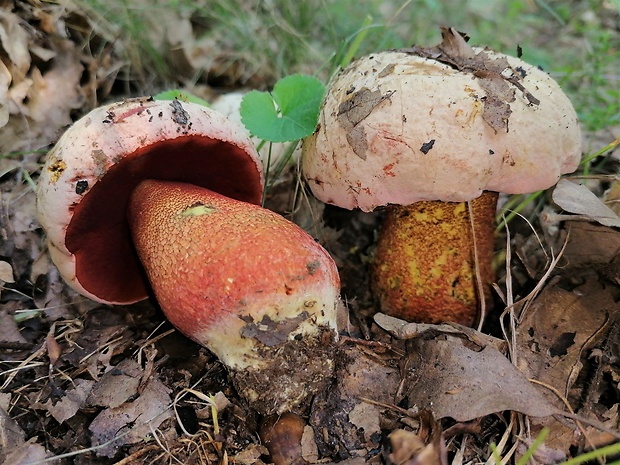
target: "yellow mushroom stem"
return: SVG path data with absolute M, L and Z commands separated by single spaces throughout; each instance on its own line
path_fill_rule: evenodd
M 470 326 L 476 323 L 482 299 L 490 300 L 490 286 L 494 279 L 491 265 L 493 253 L 493 234 L 498 193 L 484 192 L 481 196 L 467 203 L 425 201 L 406 206 L 395 206 L 389 208 L 380 233 L 372 268 L 372 286 L 383 313 L 409 321 L 428 323 L 454 322 Z M 470 205 L 473 219 L 470 219 Z

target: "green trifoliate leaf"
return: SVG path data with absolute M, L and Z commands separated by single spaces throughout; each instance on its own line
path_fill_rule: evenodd
M 274 142 L 287 142 L 301 139 L 311 134 L 316 129 L 320 107 L 325 91 L 324 85 L 317 79 L 310 76 L 297 74 L 285 77 L 276 83 L 272 92 L 252 91 L 245 95 L 241 103 L 240 114 L 243 123 L 252 135 L 264 140 Z

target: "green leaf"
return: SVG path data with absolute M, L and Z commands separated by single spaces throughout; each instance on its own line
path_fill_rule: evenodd
M 241 120 L 251 134 L 261 139 L 272 142 L 287 142 L 301 139 L 313 133 L 317 125 L 320 106 L 325 92 L 324 85 L 317 79 L 310 76 L 297 74 L 283 78 L 276 83 L 271 93 L 266 92 L 252 91 L 245 95 L 242 101 L 240 110 Z
M 191 94 L 177 89 L 160 92 L 152 97 L 156 100 L 172 100 L 176 99 L 185 102 L 189 102 L 199 104 L 210 108 L 209 102 Z

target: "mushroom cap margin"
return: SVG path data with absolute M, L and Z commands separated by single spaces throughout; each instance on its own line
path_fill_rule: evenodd
M 317 131 L 304 141 L 302 163 L 304 175 L 314 195 L 322 201 L 350 209 L 358 208 L 366 212 L 387 204 L 408 205 L 422 200 L 465 201 L 477 197 L 485 190 L 517 194 L 547 188 L 556 183 L 561 174 L 575 171 L 581 157 L 581 136 L 574 108 L 557 83 L 543 71 L 519 59 L 484 50 L 493 59 L 505 58 L 518 75 L 522 86 L 540 101 L 537 105 L 530 102 L 521 90 L 515 89 L 515 100 L 510 103 L 507 131 L 496 131 L 482 117 L 486 93 L 477 77 L 437 61 L 400 51 L 383 52 L 358 59 L 333 79 L 323 104 Z M 360 100 L 352 106 L 350 99 L 357 94 Z M 352 108 L 358 113 L 344 114 Z

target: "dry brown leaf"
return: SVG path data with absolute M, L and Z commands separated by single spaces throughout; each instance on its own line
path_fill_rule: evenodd
M 45 339 L 45 344 L 49 360 L 51 366 L 55 365 L 62 354 L 62 350 L 59 344 L 54 337 L 54 336 L 51 330 L 47 335 Z
M 12 315 L 4 308 L 9 306 L 10 303 L 0 305 L 0 342 L 19 344 L 26 344 L 27 340 L 22 335 Z
M 611 228 L 594 223 L 580 222 L 574 222 L 569 224 L 569 229 L 570 239 L 564 251 L 562 264 L 563 268 L 567 266 L 571 269 L 589 267 L 610 264 L 620 256 L 620 232 Z
M 406 386 L 409 404 L 418 408 L 430 410 L 436 419 L 451 417 L 458 421 L 466 421 L 485 416 L 492 413 L 506 411 L 516 411 L 532 416 L 548 416 L 559 412 L 546 399 L 505 356 L 491 346 L 487 346 L 478 352 L 464 346 L 460 340 L 449 339 L 447 340 L 420 340 L 414 341 L 413 353 L 418 354 L 418 361 Z
M 101 406 L 111 408 L 115 408 L 121 405 L 137 394 L 143 371 L 136 361 L 131 359 L 125 359 L 110 370 L 106 372 L 93 388 L 88 397 L 87 404 L 91 406 Z
M 16 421 L 12 419 L 6 411 L 2 408 L 0 408 L 0 461 L 4 460 L 7 454 L 16 448 L 24 444 L 25 440 L 25 433 L 19 426 Z
M 443 431 L 439 422 L 435 420 L 429 412 L 425 411 L 420 413 L 420 421 L 421 425 L 418 431 L 414 433 L 408 430 L 395 429 L 388 437 L 390 442 L 392 452 L 388 456 L 388 463 L 395 465 L 447 465 L 448 463 L 446 446 Z
M 11 75 L 9 70 L 4 63 L 0 60 L 0 128 L 4 127 L 8 122 L 10 113 L 9 108 L 9 87 L 12 80 Z
M 578 215 L 575 219 L 594 221 L 609 227 L 620 227 L 620 217 L 600 199 L 586 187 L 580 184 L 574 183 L 565 179 L 561 179 L 556 186 L 552 194 L 553 201 L 560 207 L 568 212 Z
M 65 391 L 65 395 L 57 402 L 53 403 L 51 399 L 44 403 L 43 405 L 54 418 L 57 422 L 61 423 L 73 417 L 85 404 L 86 399 L 95 382 L 90 380 L 78 379 L 74 383 L 74 387 Z
M 7 455 L 5 460 L 1 465 L 27 465 L 39 463 L 44 463 L 45 459 L 51 456 L 42 445 L 36 444 L 37 438 L 33 437 L 23 444 L 13 450 Z
M 32 68 L 25 79 L 17 81 L 13 72 L 13 86 L 9 89 L 11 107 L 9 120 L 3 129 L 3 137 L 0 143 L 0 151 L 6 153 L 39 149 L 56 141 L 62 129 L 72 122 L 71 112 L 84 104 L 80 81 L 82 77 L 83 69 L 76 46 L 71 41 L 64 41 L 59 46 L 54 57 L 49 64 L 49 68 L 44 74 L 37 68 Z
M 380 422 L 380 409 L 375 405 L 363 402 L 354 406 L 352 410 L 348 413 L 349 421 L 362 433 L 366 442 L 371 441 L 373 435 L 381 433 Z
M 359 124 L 382 102 L 393 94 L 393 91 L 382 95 L 379 90 L 371 91 L 365 87 L 352 93 L 350 97 L 339 106 L 337 117 L 338 123 L 343 127 L 346 132 L 346 137 L 354 152 L 362 159 L 366 160 L 367 142 L 364 125 Z
M 152 377 L 146 384 L 140 396 L 115 408 L 108 408 L 103 411 L 91 422 L 89 429 L 93 437 L 93 445 L 102 445 L 96 452 L 98 456 L 113 457 L 122 446 L 139 442 L 146 439 L 165 420 L 174 416 L 170 407 L 170 390 L 157 377 Z
M 569 400 L 583 402 L 581 388 L 575 390 L 574 386 L 583 368 L 584 354 L 603 336 L 605 326 L 611 313 L 619 311 L 611 287 L 601 284 L 595 274 L 590 274 L 585 283 L 571 291 L 565 290 L 557 286 L 551 286 L 544 289 L 524 316 L 517 329 L 517 353 L 519 357 L 519 366 L 527 375 L 552 388 Z M 549 418 L 530 420 L 535 430 L 547 426 L 551 432 L 546 440 L 546 445 L 567 455 L 579 436 L 575 426 Z M 569 262 L 573 261 L 572 255 L 573 251 L 579 253 L 580 244 L 587 250 L 586 241 L 594 244 L 599 241 L 587 239 L 587 234 L 581 236 L 579 243 L 575 243 L 576 236 L 571 235 L 571 251 L 567 246 L 568 256 L 564 256 Z M 565 408 L 562 401 L 549 388 L 544 391 L 549 401 L 559 408 Z
M 396 429 L 389 434 L 388 438 L 390 441 L 392 451 L 389 455 L 388 458 L 393 464 L 400 465 L 405 463 L 420 453 L 424 448 L 426 446 L 424 442 L 418 435 L 411 431 L 399 429 Z
M 602 330 L 611 312 L 618 308 L 610 291 L 594 279 L 589 279 L 586 283 L 572 291 L 568 291 L 556 286 L 545 288 L 530 308 L 518 327 L 517 336 L 518 353 L 521 357 L 519 365 L 527 376 L 554 387 L 566 397 L 579 372 L 582 353 L 595 341 L 593 337 Z M 561 405 L 557 397 L 549 393 L 549 400 Z
M 8 262 L 4 261 L 0 261 L 0 285 L 7 283 L 14 283 L 15 281 L 13 275 L 13 268 Z
M 43 446 L 34 443 L 37 438 L 32 438 L 28 441 L 25 440 L 25 434 L 16 421 L 12 419 L 4 409 L 0 407 L 0 464 L 5 465 L 19 465 L 38 462 L 43 460 L 49 455 Z
M 29 69 L 31 62 L 29 48 L 29 39 L 28 34 L 21 24 L 23 20 L 13 13 L 5 10 L 0 10 L 0 43 L 11 62 L 15 67 L 13 72 L 17 72 L 21 75 L 16 77 L 20 80 L 25 76 Z
M 512 111 L 510 105 L 516 98 L 516 90 L 522 93 L 531 105 L 540 104 L 539 100 L 520 84 L 523 78 L 517 70 L 513 70 L 504 55 L 490 55 L 486 49 L 475 49 L 467 44 L 468 37 L 452 28 L 442 27 L 442 42 L 434 47 L 414 47 L 403 51 L 408 52 L 439 61 L 455 68 L 464 73 L 469 73 L 476 77 L 480 85 L 485 92 L 482 118 L 496 132 L 508 132 L 509 120 Z
M 361 347 L 354 346 L 342 348 L 345 361 L 334 376 L 337 381 L 333 387 L 320 393 L 313 402 L 309 423 L 318 431 L 323 432 L 316 437 L 317 443 L 322 454 L 329 450 L 330 455 L 343 457 L 353 454 L 360 455 L 379 446 L 377 431 L 377 422 L 380 424 L 387 408 L 378 404 L 389 405 L 395 404 L 400 378 L 399 369 L 395 367 Z M 362 428 L 370 428 L 368 436 Z M 338 441 L 332 441 L 328 438 L 338 438 Z M 372 402 L 364 400 L 369 398 Z
M 610 185 L 609 189 L 606 190 L 604 194 L 604 202 L 616 215 L 620 216 L 620 180 L 614 180 Z

